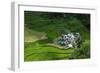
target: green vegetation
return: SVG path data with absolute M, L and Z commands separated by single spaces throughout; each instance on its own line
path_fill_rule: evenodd
M 90 15 L 88 14 L 82 14 L 66 13 L 61 13 L 45 12 L 39 12 L 25 11 L 24 14 L 25 19 L 24 24 L 25 22 L 24 35 L 24 61 L 37 61 L 52 60 L 56 60 L 73 59 L 83 59 L 90 58 Z M 59 47 L 59 46 L 54 45 L 54 41 L 54 40 L 62 34 L 67 34 L 72 32 L 73 33 L 77 33 L 78 31 L 82 37 L 82 41 L 83 41 L 80 48 L 70 48 L 68 49 Z M 53 45 L 49 45 L 49 44 L 53 44 Z
M 26 43 L 25 46 L 26 44 L 25 48 L 25 52 L 24 50 L 25 54 L 25 61 L 35 61 L 48 60 L 55 60 L 64 59 L 68 59 L 68 58 L 74 50 L 74 49 L 61 50 L 60 48 L 48 45 L 43 44 L 41 45 L 37 42 L 33 43 Z

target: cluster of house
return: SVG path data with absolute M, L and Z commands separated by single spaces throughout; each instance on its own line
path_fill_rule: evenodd
M 58 44 L 64 47 L 65 48 L 75 48 L 80 47 L 81 42 L 82 44 L 82 39 L 79 33 L 74 33 L 76 34 L 70 33 L 69 34 L 65 35 L 67 34 L 60 34 L 62 35 L 58 38 L 57 43 Z

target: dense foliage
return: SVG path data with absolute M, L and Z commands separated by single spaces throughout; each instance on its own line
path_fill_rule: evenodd
M 25 57 L 25 61 L 43 60 L 44 60 L 67 59 L 79 59 L 90 58 L 90 14 L 68 13 L 64 13 L 48 12 L 38 12 L 26 11 L 25 10 L 24 15 L 25 21 L 24 19 L 25 27 L 25 38 L 30 38 L 27 40 L 34 39 L 40 39 L 38 40 L 34 42 L 30 41 L 32 42 L 25 42 L 25 49 L 24 53 Z M 62 34 L 75 33 L 79 32 L 82 37 L 82 40 L 83 42 L 80 48 L 72 48 L 64 50 L 61 49 L 57 47 L 49 45 L 46 44 L 50 43 L 53 43 L 54 40 Z M 46 36 L 46 38 L 42 39 L 39 38 L 40 34 L 41 32 L 41 34 Z M 26 32 L 31 33 L 31 36 L 30 34 L 26 34 Z M 35 38 L 32 37 L 34 36 Z

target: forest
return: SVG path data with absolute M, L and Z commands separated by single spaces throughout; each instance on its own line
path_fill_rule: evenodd
M 24 61 L 27 62 L 32 61 L 36 61 L 59 60 L 64 60 L 81 59 L 89 59 L 90 57 L 90 14 L 86 14 L 72 13 L 67 13 L 51 12 L 47 12 L 31 11 L 24 11 Z M 69 34 L 71 33 L 76 34 L 74 33 L 79 33 L 81 37 L 81 44 L 79 44 L 79 47 L 71 47 L 67 48 L 55 43 L 55 39 L 56 40 L 63 34 L 67 35 Z

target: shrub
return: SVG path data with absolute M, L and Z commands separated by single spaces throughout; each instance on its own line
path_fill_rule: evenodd
M 75 50 L 69 58 L 70 59 L 79 59 L 90 58 L 90 44 L 89 40 L 85 40 L 81 46 L 80 48 L 75 49 Z

